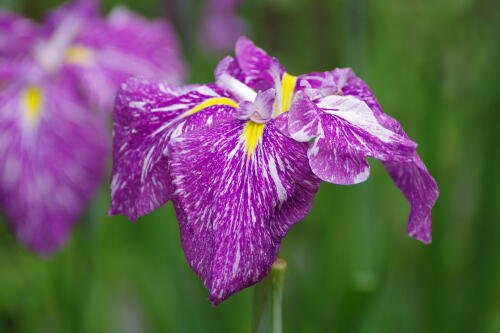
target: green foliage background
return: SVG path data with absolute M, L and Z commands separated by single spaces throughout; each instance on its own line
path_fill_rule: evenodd
M 495 0 L 254 0 L 244 2 L 240 13 L 248 25 L 248 36 L 278 58 L 292 74 L 350 66 L 369 83 L 387 113 L 399 120 L 413 139 L 420 144 L 419 152 L 440 186 L 440 197 L 433 212 L 434 242 L 427 247 L 409 238 L 404 231 L 409 206 L 378 162 L 372 161 L 372 177 L 364 184 L 348 187 L 323 184 L 310 215 L 294 227 L 284 241 L 282 253 L 289 263 L 284 298 L 284 327 L 286 332 L 500 332 L 500 147 L 500 70 L 500 4 Z M 183 257 L 174 213 L 170 204 L 134 223 L 123 218 L 105 216 L 110 199 L 106 183 L 64 250 L 50 259 L 38 258 L 17 244 L 3 222 L 0 228 L 0 332 L 251 332 L 252 289 L 241 292 L 213 309 L 206 299 L 208 294 Z M 192 83 L 209 81 L 218 58 L 197 45 L 196 32 L 202 1 L 182 0 L 186 15 L 180 26 Z M 0 5 L 36 18 L 61 0 L 1 0 Z M 146 16 L 157 17 L 165 13 L 161 0 L 104 0 L 106 10 L 117 4 L 125 4 Z

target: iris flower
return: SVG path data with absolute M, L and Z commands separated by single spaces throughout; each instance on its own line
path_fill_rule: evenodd
M 100 112 L 111 106 L 120 81 L 132 75 L 146 74 L 156 78 L 178 82 L 182 71 L 175 40 L 171 43 L 172 33 L 164 23 L 148 22 L 122 9 L 115 10 L 106 20 L 100 17 L 94 0 L 83 0 L 70 3 L 52 12 L 43 24 L 39 25 L 6 11 L 0 14 L 0 83 L 0 205 L 19 239 L 31 249 L 42 255 L 49 255 L 63 245 L 76 221 L 97 189 L 105 171 L 108 142 L 105 113 Z
M 309 210 L 321 180 L 344 185 L 362 182 L 368 177 L 369 169 L 365 156 L 382 160 L 412 205 L 409 226 L 409 234 L 426 242 L 430 240 L 430 210 L 437 196 L 437 187 L 415 152 L 416 145 L 406 136 L 397 122 L 383 113 L 368 87 L 348 69 L 338 69 L 330 72 L 309 74 L 296 77 L 287 73 L 278 61 L 243 37 L 236 43 L 236 56 L 223 59 L 215 69 L 215 84 L 178 87 L 134 79 L 121 87 L 115 108 L 114 163 L 112 181 L 112 214 L 123 213 L 134 219 L 155 209 L 171 199 L 179 222 L 182 246 L 189 264 L 210 291 L 209 299 L 215 306 L 237 291 L 261 281 L 267 274 L 278 253 L 282 239 L 293 225 L 305 217 Z

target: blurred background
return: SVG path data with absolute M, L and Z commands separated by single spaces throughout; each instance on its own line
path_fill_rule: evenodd
M 293 228 L 283 243 L 282 254 L 288 262 L 284 301 L 284 332 L 500 332 L 500 139 L 500 70 L 500 3 L 495 0 L 253 0 L 242 1 L 237 13 L 245 23 L 247 36 L 280 60 L 292 75 L 349 66 L 369 84 L 386 112 L 400 121 L 411 138 L 420 144 L 419 153 L 439 185 L 440 196 L 433 211 L 433 243 L 427 246 L 407 237 L 405 230 L 409 207 L 378 161 L 372 161 L 372 177 L 364 184 L 347 187 L 323 184 L 308 217 Z M 107 217 L 109 202 L 109 184 L 105 183 L 63 250 L 49 259 L 42 259 L 20 246 L 5 223 L 0 223 L 0 332 L 251 332 L 252 288 L 242 291 L 213 309 L 207 300 L 208 292 L 188 266 L 181 249 L 176 219 L 170 203 L 134 224 L 123 217 Z M 189 72 L 189 82 L 211 81 L 214 66 L 222 56 L 233 51 L 212 50 L 206 40 L 200 42 L 199 21 L 206 4 L 202 1 L 103 0 L 106 12 L 116 5 L 124 5 L 147 17 L 169 17 L 178 30 Z M 0 6 L 37 19 L 47 10 L 62 3 L 58 0 L 0 0 Z

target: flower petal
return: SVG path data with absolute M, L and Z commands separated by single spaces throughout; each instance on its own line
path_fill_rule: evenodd
M 366 181 L 370 174 L 370 167 L 361 153 L 357 152 L 355 148 L 352 148 L 352 143 L 347 141 L 343 136 L 335 138 L 332 144 L 332 137 L 319 137 L 313 142 L 308 151 L 308 157 L 310 161 L 310 165 L 312 170 L 316 176 L 323 180 L 334 184 L 345 185 L 357 184 Z M 349 130 L 349 128 L 339 128 L 339 131 Z
M 383 163 L 388 172 L 395 183 L 402 192 L 410 204 L 411 208 L 407 227 L 407 231 L 409 235 L 425 243 L 431 242 L 431 211 L 438 197 L 438 188 L 436 183 L 421 160 L 419 155 L 415 152 L 413 160 L 409 162 L 402 162 L 384 161 Z M 399 122 L 384 113 L 375 97 L 367 85 L 359 78 L 355 77 L 348 81 L 343 90 L 343 94 L 355 96 L 363 100 L 372 110 L 378 121 L 385 127 L 397 133 L 401 136 L 407 138 L 407 136 Z
M 113 215 L 122 213 L 133 220 L 158 208 L 171 198 L 171 187 L 166 156 L 168 155 L 168 142 L 172 136 L 177 136 L 202 126 L 207 126 L 227 117 L 232 117 L 235 111 L 235 102 L 226 97 L 222 91 L 212 85 L 200 86 L 190 86 L 182 88 L 172 88 L 165 84 L 154 83 L 139 79 L 130 79 L 120 90 L 117 97 L 114 118 L 115 124 L 113 145 L 114 159 L 111 187 L 112 202 L 109 213 Z
M 29 247 L 40 254 L 47 255 L 53 252 L 63 245 L 75 223 L 99 185 L 105 170 L 108 140 L 104 120 L 91 112 L 81 100 L 73 94 L 71 85 L 64 79 L 53 79 L 53 81 L 41 81 L 31 86 L 12 84 L 3 92 L 0 101 L 0 203 L 19 239 Z
M 235 51 L 236 59 L 234 64 L 226 64 L 226 67 L 240 76 L 232 75 L 253 89 L 260 91 L 275 87 L 275 82 L 269 71 L 274 60 L 278 64 L 278 68 L 281 74 L 283 74 L 284 70 L 277 60 L 268 55 L 265 51 L 257 47 L 249 40 L 245 37 L 240 37 L 237 41 Z
M 302 92 L 297 92 L 289 114 L 289 130 L 292 137 L 297 140 L 306 142 L 316 137 L 316 141 L 309 147 L 308 154 L 313 172 L 323 180 L 337 184 L 346 185 L 360 183 L 368 178 L 370 168 L 364 157 L 372 157 L 382 160 L 401 161 L 408 161 L 412 158 L 415 147 L 414 143 L 384 128 L 377 122 L 368 106 L 358 98 L 330 95 L 314 103 Z
M 288 130 L 292 138 L 300 142 L 307 142 L 314 138 L 322 135 L 323 133 L 320 117 L 321 112 L 314 103 L 301 92 L 297 92 L 295 96 L 290 110 L 288 113 Z
M 365 136 L 366 145 L 365 149 L 368 156 L 383 160 L 401 160 L 408 161 L 413 155 L 417 145 L 406 137 L 401 136 L 394 132 L 382 126 L 375 117 L 373 113 L 366 103 L 359 99 L 351 96 L 346 96 L 330 95 L 320 100 L 317 104 L 318 108 L 324 111 L 322 118 L 330 118 L 325 113 L 336 117 L 363 131 L 362 136 Z M 364 140 L 358 137 L 357 140 Z
M 285 236 L 290 227 L 304 217 L 310 207 L 320 181 L 311 173 L 306 156 L 306 144 L 291 140 L 275 128 L 273 120 L 266 124 L 258 124 L 248 121 L 232 120 L 202 131 L 193 132 L 172 141 L 171 172 L 177 196 L 175 205 L 180 225 L 182 244 L 187 258 L 194 271 L 199 275 L 210 292 L 210 300 L 215 305 L 241 289 L 257 283 L 265 277 L 279 250 L 281 238 Z
M 214 71 L 215 82 L 217 82 L 222 75 L 227 74 L 232 77 L 242 82 L 246 82 L 246 76 L 237 61 L 231 56 L 227 56 L 220 61 L 217 65 Z M 256 87 L 251 87 L 254 88 Z
M 319 91 L 324 90 L 338 92 L 342 93 L 342 89 L 348 81 L 355 77 L 354 73 L 351 68 L 339 68 L 332 71 L 324 72 L 315 72 L 307 74 L 302 75 L 299 77 L 301 82 L 300 83 L 296 90 L 303 90 L 308 87 Z

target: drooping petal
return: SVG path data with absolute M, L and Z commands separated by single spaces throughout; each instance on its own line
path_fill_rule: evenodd
M 421 160 L 419 155 L 415 152 L 413 160 L 409 162 L 385 161 L 383 163 L 395 183 L 402 192 L 410 204 L 411 208 L 407 227 L 407 231 L 409 235 L 425 243 L 431 242 L 431 211 L 438 197 L 438 188 L 436 183 Z M 372 110 L 378 121 L 385 127 L 397 133 L 401 136 L 406 138 L 408 137 L 399 122 L 384 113 L 375 97 L 367 85 L 359 78 L 353 76 L 346 84 L 342 90 L 345 95 L 350 95 L 355 96 L 363 100 Z
M 342 88 L 342 94 L 356 97 L 364 101 L 370 108 L 381 125 L 403 136 L 407 137 L 406 133 L 403 131 L 402 127 L 397 120 L 384 113 L 381 107 L 376 98 L 366 83 L 361 79 L 357 77 L 353 74 L 347 81 Z M 334 75 L 339 69 L 333 71 Z
M 384 150 L 371 149 L 370 156 L 382 160 L 407 160 L 409 155 L 413 155 L 416 144 L 410 140 L 382 126 L 375 117 L 372 111 L 365 102 L 357 98 L 350 96 L 346 96 L 330 95 L 318 101 L 317 107 L 325 113 L 332 115 L 343 120 L 356 127 L 361 129 L 384 144 Z M 385 156 L 388 152 L 391 156 Z
M 381 160 L 400 161 L 411 161 L 416 145 L 412 142 L 381 126 L 374 117 L 372 112 L 365 103 L 356 98 L 333 95 L 328 96 L 314 103 L 302 92 L 298 92 L 290 110 L 289 121 L 289 130 L 292 137 L 299 141 L 307 141 L 316 138 L 308 151 L 308 155 L 313 172 L 322 179 L 329 182 L 345 185 L 363 182 L 368 178 L 370 169 L 364 157 L 373 157 Z
M 168 143 L 171 138 L 196 129 L 201 126 L 208 126 L 220 120 L 234 115 L 236 103 L 214 85 L 192 86 L 173 88 L 167 84 L 150 82 L 142 79 L 130 79 L 127 83 L 123 84 L 117 96 L 114 114 L 113 167 L 111 186 L 112 201 L 110 211 L 110 215 L 123 214 L 134 220 L 158 208 L 172 197 L 167 159 L 168 151 Z
M 346 144 L 348 138 L 340 137 L 333 138 L 319 137 L 312 144 L 308 151 L 308 156 L 311 168 L 316 175 L 323 180 L 332 183 L 342 185 L 348 185 L 357 184 L 366 181 L 370 174 L 370 167 L 363 155 L 350 145 L 348 146 L 341 146 Z M 332 143 L 332 139 L 338 142 Z M 352 136 L 352 133 L 346 132 Z
M 104 173 L 108 141 L 104 120 L 89 111 L 85 104 L 75 95 L 65 78 L 53 78 L 27 85 L 12 83 L 2 94 L 0 101 L 0 204 L 19 239 L 30 248 L 42 255 L 48 255 L 63 245 L 74 225 L 98 187 Z
M 384 166 L 395 183 L 404 195 L 410 204 L 410 213 L 407 226 L 407 231 L 410 236 L 419 240 L 425 243 L 430 243 L 432 239 L 431 234 L 432 230 L 431 211 L 438 196 L 438 188 L 434 179 L 430 174 L 418 155 L 416 155 L 413 162 L 383 162 Z
M 189 263 L 210 291 L 209 299 L 215 305 L 224 300 L 235 292 L 258 282 L 265 277 L 279 250 L 281 238 L 285 236 L 291 226 L 303 218 L 310 208 L 320 181 L 311 173 L 306 156 L 306 144 L 294 141 L 277 130 L 272 119 L 268 124 L 258 124 L 235 119 L 201 131 L 189 133 L 172 141 L 171 172 L 177 197 L 174 203 L 180 224 L 182 244 Z

